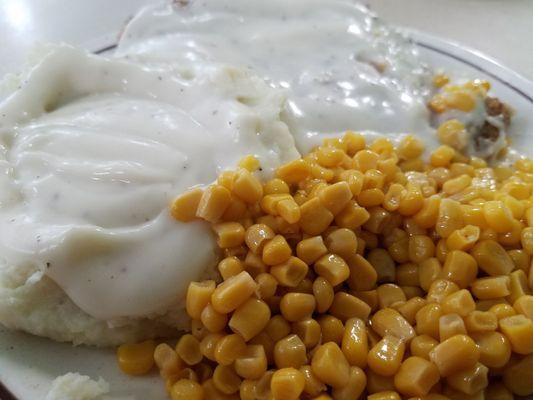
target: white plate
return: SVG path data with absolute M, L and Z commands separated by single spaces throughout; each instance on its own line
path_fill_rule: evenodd
M 77 371 L 95 378 L 102 376 L 111 384 L 112 398 L 144 400 L 162 400 L 167 398 L 161 381 L 155 373 L 148 377 L 136 378 L 128 378 L 117 369 L 114 349 L 96 349 L 63 344 L 17 332 L 11 332 L 0 329 L 0 380 L 5 387 L 4 393 L 0 386 L 0 399 L 5 400 L 20 399 L 28 400 L 43 399 L 53 378 L 71 371 Z M 533 145 L 528 147 L 528 143 L 533 144 L 529 139 L 533 125 L 533 83 L 488 57 L 464 46 L 415 31 L 408 31 L 413 40 L 419 44 L 423 58 L 436 67 L 462 75 L 490 80 L 495 92 L 501 99 L 510 104 L 516 109 L 516 116 L 513 120 L 513 133 L 516 137 L 515 144 L 523 152 L 533 155 Z M 112 51 L 112 43 L 98 43 L 99 47 L 95 47 L 93 51 L 106 53 Z

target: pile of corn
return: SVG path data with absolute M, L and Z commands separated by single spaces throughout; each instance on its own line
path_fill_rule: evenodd
M 439 146 L 424 163 L 422 142 L 409 135 L 396 147 L 384 137 L 368 145 L 362 136 L 348 131 L 342 139 L 329 139 L 308 155 L 278 168 L 273 179 L 263 183 L 252 174 L 259 164 L 252 156 L 242 160 L 237 170 L 223 172 L 214 185 L 182 194 L 172 205 L 172 215 L 181 222 L 202 219 L 211 223 L 223 256 L 218 266 L 222 281 L 191 282 L 185 303 L 192 322 L 191 332 L 182 336 L 175 347 L 150 341 L 118 348 L 119 364 L 126 373 L 148 372 L 155 360 L 172 399 L 302 399 L 334 400 L 458 399 L 501 400 L 533 394 L 533 270 L 530 265 L 533 248 L 533 161 L 520 159 L 511 167 L 488 167 L 482 159 L 464 157 L 448 145 Z

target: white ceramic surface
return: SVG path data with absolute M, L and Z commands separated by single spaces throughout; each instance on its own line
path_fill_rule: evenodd
M 62 344 L 20 333 L 0 329 L 0 381 L 20 400 L 30 400 L 43 399 L 48 390 L 52 379 L 69 371 L 77 371 L 95 378 L 102 376 L 111 384 L 112 393 L 106 398 L 138 400 L 162 400 L 166 398 L 162 383 L 156 374 L 140 378 L 129 378 L 118 370 L 113 349 L 95 349 Z M 513 123 L 513 132 L 516 136 L 516 143 L 526 149 L 533 130 L 533 83 L 478 52 L 457 44 L 411 30 L 411 37 L 420 45 L 423 58 L 436 67 L 462 75 L 486 79 L 490 80 L 497 95 L 516 109 L 516 117 Z M 96 50 L 109 45 L 108 38 L 95 39 L 93 49 Z

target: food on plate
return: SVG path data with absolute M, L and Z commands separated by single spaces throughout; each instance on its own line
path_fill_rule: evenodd
M 22 74 L 2 81 L 0 114 L 0 324 L 73 344 L 117 346 L 117 364 L 126 375 L 145 375 L 157 367 L 172 400 L 221 398 L 330 399 L 424 397 L 430 393 L 452 399 L 491 393 L 504 396 L 533 394 L 531 382 L 524 378 L 533 363 L 533 270 L 530 266 L 533 249 L 533 161 L 510 151 L 513 110 L 492 92 L 490 82 L 445 72 L 426 64 L 409 38 L 384 24 L 362 6 L 347 0 L 273 0 L 266 2 L 243 0 L 174 1 L 145 8 L 127 24 L 112 57 L 96 56 L 66 45 L 45 45 Z M 107 385 L 76 374 L 57 379 L 51 394 L 67 390 L 108 391 Z
M 84 399 L 88 399 L 99 398 L 109 392 L 109 384 L 104 379 L 100 378 L 96 381 L 91 379 L 87 376 L 81 375 L 77 373 L 68 373 L 53 380 L 50 390 L 45 399 L 46 400 L 61 400 Z

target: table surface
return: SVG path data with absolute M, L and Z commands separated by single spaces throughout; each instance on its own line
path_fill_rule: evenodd
M 533 0 L 366 0 L 364 2 L 384 19 L 394 24 L 413 28 L 456 41 L 483 52 L 533 81 L 533 42 L 530 37 L 533 32 Z M 4 0 L 0 0 L 0 75 L 19 70 L 31 47 L 35 42 L 60 41 L 83 46 L 93 50 L 96 43 L 113 43 L 120 28 L 126 20 L 132 16 L 139 7 L 154 0 Z

